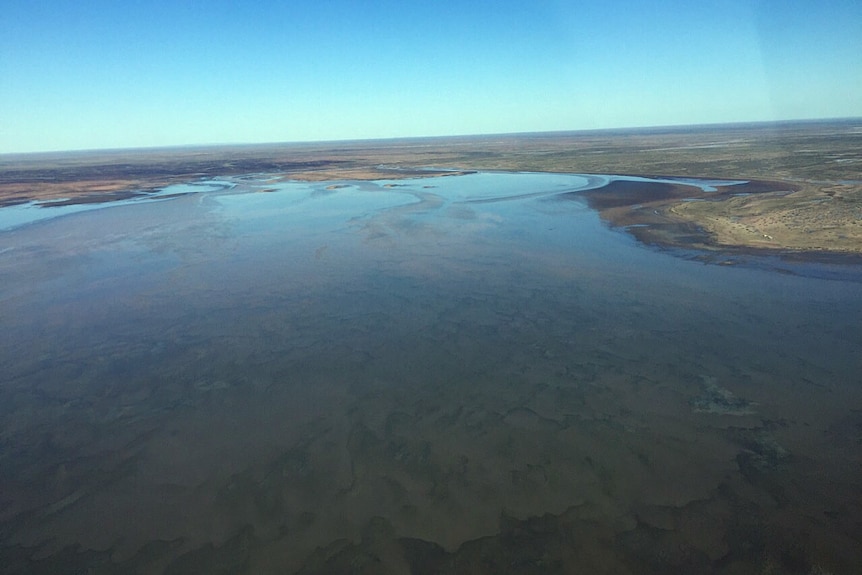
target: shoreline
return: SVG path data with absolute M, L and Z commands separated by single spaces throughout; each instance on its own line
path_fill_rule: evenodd
M 817 260 L 862 257 L 862 161 L 856 152 L 862 140 L 856 121 L 825 121 L 759 125 L 707 126 L 651 131 L 529 134 L 310 144 L 280 144 L 0 156 L 0 207 L 60 200 L 55 206 L 144 198 L 170 185 L 216 178 L 264 175 L 283 181 L 385 180 L 480 171 L 626 175 L 649 178 L 661 173 L 669 184 L 639 182 L 622 198 L 618 182 L 595 192 L 582 194 L 611 226 L 620 227 L 645 243 L 701 251 L 706 254 L 753 254 Z M 707 193 L 683 184 L 690 179 L 734 181 L 745 180 L 748 184 L 722 187 Z M 616 197 L 618 206 L 607 205 L 606 198 Z
M 642 243 L 663 248 L 690 250 L 719 255 L 778 256 L 789 261 L 854 264 L 862 264 L 862 206 L 858 218 L 843 211 L 834 215 L 822 204 L 835 202 L 844 203 L 844 194 L 859 192 L 862 186 L 853 184 L 812 185 L 807 183 L 776 180 L 750 180 L 722 185 L 708 177 L 626 174 L 581 174 L 587 176 L 607 178 L 609 182 L 597 187 L 562 194 L 574 198 L 584 198 L 605 222 L 630 234 Z M 144 199 L 171 185 L 191 183 L 203 176 L 190 174 L 155 181 L 131 180 L 88 180 L 50 183 L 32 187 L 21 184 L 0 184 L 0 209 L 36 202 L 43 208 L 105 203 L 134 199 Z M 277 180 L 315 182 L 355 180 L 375 180 L 454 176 L 476 172 L 465 168 L 437 169 L 418 167 L 374 167 L 363 168 L 331 168 L 267 174 Z M 700 180 L 710 183 L 712 191 L 705 191 L 694 182 Z M 641 181 L 637 178 L 654 179 L 664 181 Z M 798 225 L 802 218 L 810 225 Z
M 804 214 L 804 202 L 824 203 L 812 198 L 818 192 L 802 184 L 777 181 L 751 180 L 744 184 L 717 187 L 716 191 L 705 192 L 692 185 L 616 180 L 601 188 L 578 193 L 611 227 L 623 229 L 644 244 L 724 255 L 778 256 L 788 260 L 827 263 L 862 264 L 862 225 L 841 221 L 834 225 L 838 215 L 831 215 L 820 206 L 814 214 Z M 807 215 L 820 226 L 814 229 L 804 226 L 793 227 L 794 221 L 781 216 L 782 211 L 796 210 L 796 221 Z M 771 203 L 770 210 L 745 210 L 765 202 Z M 828 233 L 836 235 L 830 247 L 822 247 Z

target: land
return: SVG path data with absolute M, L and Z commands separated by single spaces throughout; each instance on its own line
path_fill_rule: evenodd
M 106 151 L 0 156 L 0 207 L 33 201 L 72 203 L 110 201 L 147 194 L 171 184 L 212 177 L 267 173 L 282 179 L 312 181 L 395 178 L 460 173 L 471 170 L 507 170 L 744 180 L 749 182 L 705 193 L 690 185 L 616 183 L 586 197 L 611 225 L 625 228 L 643 241 L 661 246 L 721 252 L 772 253 L 817 259 L 841 254 L 855 257 L 862 254 L 862 119 L 507 135 L 318 143 Z

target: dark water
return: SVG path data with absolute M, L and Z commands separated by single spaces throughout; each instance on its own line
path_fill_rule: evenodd
M 704 265 L 639 245 L 625 233 L 607 229 L 571 190 L 601 183 L 581 176 L 476 174 L 465 176 L 367 183 L 280 184 L 252 178 L 234 180 L 235 188 L 76 213 L 0 233 L 0 573 L 856 573 L 862 560 L 862 285 L 850 269 L 843 280 L 819 279 L 813 267 L 795 275 L 751 267 Z

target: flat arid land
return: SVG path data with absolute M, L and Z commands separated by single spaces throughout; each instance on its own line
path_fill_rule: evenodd
M 457 173 L 472 170 L 526 171 L 703 178 L 746 182 L 734 185 L 718 185 L 712 193 L 687 185 L 616 182 L 586 196 L 611 225 L 625 227 L 643 241 L 657 245 L 723 252 L 777 253 L 812 258 L 841 254 L 855 260 L 862 250 L 862 119 L 706 126 L 624 130 L 319 143 L 132 150 L 0 156 L 0 206 L 34 201 L 65 203 L 102 202 L 144 195 L 170 184 L 210 177 L 261 173 L 274 174 L 286 180 L 365 180 L 438 174 L 428 168 Z

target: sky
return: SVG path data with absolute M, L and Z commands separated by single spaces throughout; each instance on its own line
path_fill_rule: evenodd
M 539 0 L 399 0 L 226 1 L 222 0 L 4 0 L 0 13 L 0 153 L 232 143 L 284 142 L 551 131 L 862 116 L 862 3 L 858 0 L 565 1 Z

